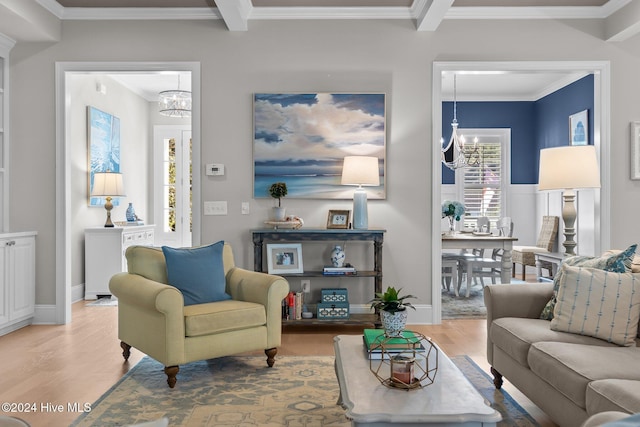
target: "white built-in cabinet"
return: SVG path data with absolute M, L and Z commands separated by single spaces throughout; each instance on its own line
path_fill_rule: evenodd
M 35 232 L 24 232 L 20 233 L 6 233 L 0 234 L 0 336 L 32 323 L 35 311 Z
M 111 294 L 108 286 L 110 278 L 117 273 L 128 270 L 125 254 L 127 248 L 134 245 L 154 246 L 154 225 L 143 225 L 141 226 L 107 227 L 98 227 L 85 229 L 85 300 L 96 299 L 101 296 L 106 296 Z

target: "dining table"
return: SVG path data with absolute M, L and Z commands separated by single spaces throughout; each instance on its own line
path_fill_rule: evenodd
M 519 240 L 515 237 L 500 235 L 494 235 L 490 233 L 460 232 L 453 234 L 448 232 L 442 234 L 442 249 L 503 249 L 501 260 L 501 283 L 510 283 L 512 274 L 512 254 L 513 242 Z

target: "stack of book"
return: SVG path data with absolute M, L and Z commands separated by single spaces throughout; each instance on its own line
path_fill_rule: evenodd
M 420 340 L 420 338 L 410 331 L 403 331 L 404 338 L 385 338 L 383 329 L 364 329 L 363 333 L 363 337 L 365 348 L 370 359 L 382 359 L 383 355 L 382 347 L 384 349 L 385 357 L 389 357 L 389 354 L 397 353 L 415 350 L 416 351 L 426 351 Z
M 323 270 L 323 275 L 356 275 L 357 273 L 356 269 L 353 267 L 324 267 Z
M 283 299 L 282 304 L 282 320 L 298 320 L 302 319 L 303 305 L 303 292 L 289 292 L 288 296 Z

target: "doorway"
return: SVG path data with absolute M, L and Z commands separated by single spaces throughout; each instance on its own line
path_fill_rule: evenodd
M 516 61 L 514 62 L 434 62 L 432 77 L 432 156 L 432 222 L 431 226 L 432 240 L 432 283 L 437 284 L 441 282 L 441 239 L 435 237 L 441 233 L 441 223 L 440 212 L 441 208 L 442 184 L 441 147 L 436 143 L 442 138 L 442 124 L 443 76 L 447 73 L 451 74 L 458 72 L 493 75 L 559 73 L 585 73 L 594 75 L 594 144 L 598 153 L 602 186 L 594 198 L 594 213 L 595 222 L 598 226 L 595 231 L 595 251 L 610 246 L 610 152 L 610 67 L 608 62 L 604 61 L 585 62 L 575 61 L 542 62 L 538 61 Z M 441 286 L 432 286 L 432 323 L 440 325 L 442 318 Z
M 153 215 L 156 225 L 154 246 L 192 247 L 192 222 L 191 218 L 192 180 L 192 134 L 190 126 L 183 126 L 159 125 L 154 127 L 153 148 Z
M 72 100 L 67 85 L 67 78 L 74 74 L 109 73 L 146 73 L 150 74 L 170 71 L 177 72 L 184 71 L 191 73 L 192 102 L 192 122 L 193 161 L 196 165 L 200 163 L 200 64 L 196 62 L 163 62 L 157 63 L 135 62 L 57 62 L 56 68 L 56 160 L 58 167 L 56 177 L 56 285 L 55 324 L 65 324 L 71 322 L 72 286 L 72 237 L 75 230 L 73 226 L 72 185 L 72 173 L 77 166 L 72 156 L 71 113 L 70 107 Z M 200 176 L 196 173 L 192 178 L 193 193 L 192 202 L 195 207 L 200 205 Z M 193 243 L 198 245 L 200 238 L 200 213 L 197 208 L 193 213 Z

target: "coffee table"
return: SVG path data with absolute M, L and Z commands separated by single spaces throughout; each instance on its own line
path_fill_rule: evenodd
M 340 388 L 340 397 L 338 403 L 346 409 L 346 415 L 352 422 L 352 426 L 373 426 L 377 427 L 397 425 L 408 426 L 463 426 L 467 427 L 484 426 L 495 426 L 502 418 L 499 412 L 492 408 L 442 350 L 438 348 L 438 369 L 433 384 L 422 388 L 411 390 L 393 389 L 385 386 L 373 375 L 361 335 L 339 335 L 334 338 L 335 360 L 336 372 Z

